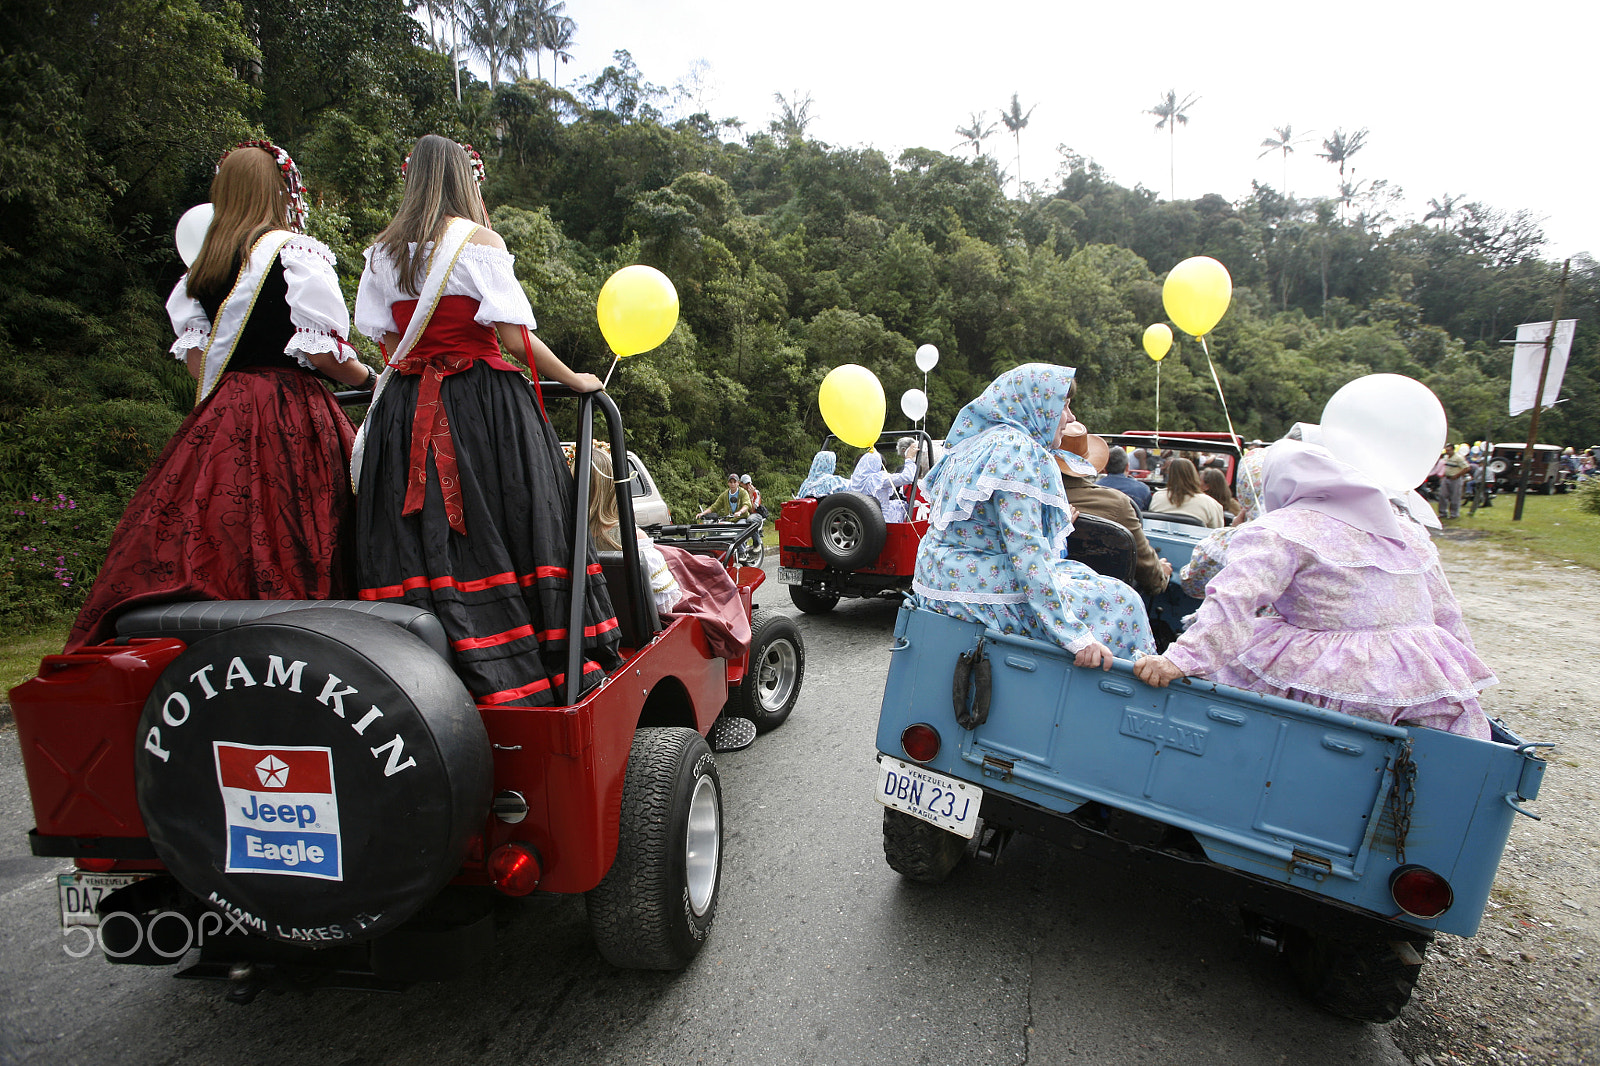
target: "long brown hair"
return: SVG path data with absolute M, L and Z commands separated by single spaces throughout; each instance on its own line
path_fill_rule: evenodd
M 251 147 L 234 150 L 222 161 L 211 185 L 210 194 L 215 213 L 202 246 L 188 274 L 187 288 L 191 296 L 205 295 L 220 298 L 226 295 L 255 242 L 268 230 L 289 228 L 289 193 L 273 154 L 263 149 Z
M 1188 498 L 1202 494 L 1202 485 L 1195 466 L 1189 459 L 1178 457 L 1170 461 L 1165 472 L 1167 499 L 1174 506 L 1181 506 Z
M 440 135 L 426 135 L 417 142 L 406 166 L 404 195 L 398 213 L 375 241 L 397 267 L 401 291 L 418 295 L 421 277 L 426 275 L 426 260 L 421 254 L 413 255 L 409 245 L 421 245 L 441 240 L 450 217 L 461 217 L 487 227 L 488 220 L 469 157 L 461 145 Z
M 617 550 L 622 547 L 618 537 L 620 518 L 613 478 L 613 469 L 610 454 L 595 446 L 591 451 L 591 471 L 588 516 L 591 541 L 596 550 Z
M 1228 487 L 1225 474 L 1215 467 L 1208 467 L 1200 472 L 1203 480 L 1205 493 L 1217 501 L 1228 515 L 1233 516 L 1239 512 L 1240 507 Z

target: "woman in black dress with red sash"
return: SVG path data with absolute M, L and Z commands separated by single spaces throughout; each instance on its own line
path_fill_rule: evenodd
M 286 151 L 264 141 L 243 143 L 222 158 L 211 188 L 215 215 L 191 270 L 176 286 L 166 306 L 178 338 L 171 350 L 199 381 L 198 401 L 130 502 L 67 643 L 67 652 L 112 638 L 116 615 L 137 604 L 198 600 L 334 598 L 349 594 L 350 575 L 343 548 L 352 501 L 346 472 L 354 431 L 318 373 L 347 386 L 367 383 L 373 375 L 346 343 L 350 321 L 328 247 L 302 233 L 306 210 L 298 171 Z
M 362 599 L 412 604 L 438 615 L 452 644 L 459 672 L 480 705 L 547 706 L 562 702 L 565 684 L 574 486 L 557 438 L 525 376 L 501 356 L 500 343 L 532 365 L 539 374 L 585 392 L 602 387 L 595 375 L 574 373 L 529 331 L 535 320 L 502 239 L 489 229 L 479 190 L 482 163 L 453 141 L 432 135 L 420 139 L 407 163 L 401 209 L 368 253 L 356 303 L 356 328 L 383 344 L 391 363 L 369 413 L 357 461 L 357 563 Z M 584 607 L 584 687 L 597 683 L 619 662 L 620 631 L 598 563 L 590 553 Z

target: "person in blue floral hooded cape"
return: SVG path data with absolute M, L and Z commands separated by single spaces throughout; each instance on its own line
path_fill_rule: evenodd
M 914 602 L 921 607 L 988 626 L 1001 632 L 1056 643 L 1074 654 L 1077 665 L 1110 667 L 1111 657 L 1132 658 L 1155 651 L 1143 602 L 1131 587 L 1063 557 L 1073 520 L 1053 454 L 1070 464 L 1084 461 L 1060 448 L 1061 427 L 1074 421 L 1069 405 L 1075 369 L 1031 362 L 1004 373 L 957 415 L 947 442 L 949 449 L 929 473 L 930 527 L 920 546 L 913 583 Z

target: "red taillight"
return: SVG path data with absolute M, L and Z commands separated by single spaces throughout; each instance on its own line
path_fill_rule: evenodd
M 940 750 L 941 740 L 937 731 L 929 725 L 920 723 L 907 727 L 901 735 L 902 748 L 910 759 L 917 762 L 928 762 L 935 758 Z
M 1453 891 L 1447 881 L 1437 873 L 1420 866 L 1406 866 L 1397 871 L 1391 879 L 1391 894 L 1396 903 L 1405 913 L 1418 918 L 1431 919 L 1443 914 L 1453 904 Z
M 543 875 L 537 852 L 532 846 L 519 842 L 512 842 L 496 848 L 489 858 L 489 870 L 494 886 L 508 896 L 521 896 L 532 892 L 538 885 Z
M 109 858 L 80 858 L 75 859 L 75 865 L 78 869 L 90 872 L 103 873 L 112 871 L 116 865 L 116 860 Z

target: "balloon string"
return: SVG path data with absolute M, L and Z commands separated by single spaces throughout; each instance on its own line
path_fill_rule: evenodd
M 1160 395 L 1161 361 L 1156 361 L 1157 369 L 1157 377 L 1155 397 L 1155 448 L 1159 452 L 1161 447 L 1160 442 Z
M 1213 362 L 1209 353 L 1209 348 L 1203 335 L 1197 338 L 1200 342 L 1207 359 L 1209 368 L 1221 402 L 1230 435 L 1234 440 L 1235 446 L 1239 445 L 1238 436 L 1234 430 L 1223 390 Z
M 609 384 L 610 379 L 620 360 L 620 356 L 614 356 L 613 361 L 602 383 L 602 389 L 605 389 Z

